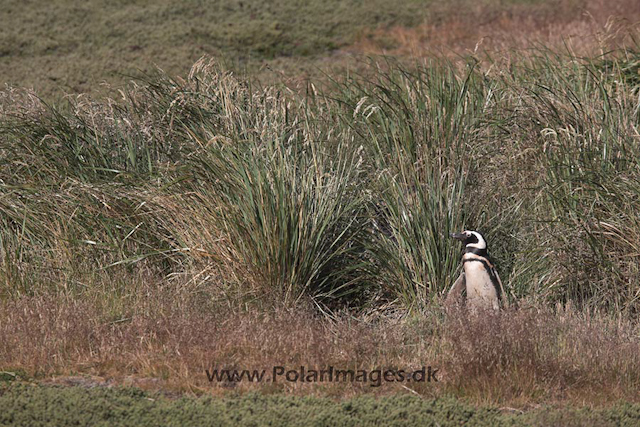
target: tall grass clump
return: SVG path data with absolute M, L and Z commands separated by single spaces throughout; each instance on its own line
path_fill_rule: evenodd
M 91 102 L 81 97 L 70 100 L 67 105 L 49 106 L 27 91 L 7 90 L 1 96 L 0 123 L 0 253 L 3 261 L 0 265 L 1 295 L 18 295 L 38 293 L 42 291 L 82 292 L 87 289 L 116 283 L 109 279 L 113 273 L 122 276 L 132 272 L 118 265 L 125 259 L 144 259 L 148 253 L 159 253 L 168 248 L 161 236 L 166 235 L 145 205 L 148 194 L 147 182 L 159 175 L 158 167 L 169 155 L 131 109 L 126 110 L 112 104 Z M 163 260 L 157 259 L 143 267 L 162 276 L 170 266 Z M 112 289 L 104 295 L 114 295 Z
M 388 293 L 408 307 L 420 307 L 433 300 L 452 284 L 459 266 L 459 247 L 447 237 L 451 232 L 461 230 L 470 221 L 467 209 L 467 177 L 475 162 L 468 149 L 477 137 L 484 110 L 486 94 L 483 79 L 471 63 L 459 70 L 452 64 L 442 61 L 435 61 L 412 71 L 397 64 L 386 64 L 385 68 L 377 68 L 372 76 L 350 80 L 340 87 L 342 100 L 348 107 L 343 120 L 353 127 L 367 149 L 372 198 L 370 208 L 374 222 L 372 242 L 370 246 L 371 259 L 380 269 L 379 281 Z
M 195 260 L 194 267 L 202 272 L 216 270 L 228 301 L 238 299 L 242 301 L 269 300 L 291 305 L 301 300 L 310 300 L 321 306 L 331 305 L 336 300 L 363 303 L 362 293 L 369 274 L 363 258 L 367 219 L 363 199 L 367 184 L 364 178 L 364 153 L 355 146 L 352 131 L 335 120 L 334 105 L 310 86 L 308 95 L 299 95 L 282 88 L 262 88 L 241 80 L 208 61 L 202 61 L 195 65 L 186 81 L 153 81 L 149 87 L 154 105 L 165 105 L 157 110 L 175 111 L 176 118 L 171 120 L 189 150 L 171 171 L 172 182 L 155 202 L 169 212 L 160 219 L 172 232 L 173 248 Z
M 362 233 L 366 220 L 363 210 L 362 153 L 352 150 L 347 130 L 329 127 L 319 122 L 317 114 L 328 114 L 315 104 L 313 99 L 292 101 L 273 89 L 251 94 L 239 86 L 230 99 L 236 116 L 233 127 L 211 120 L 204 120 L 198 129 L 193 130 L 193 137 L 201 147 L 189 162 L 193 168 L 193 196 L 199 205 L 211 207 L 211 226 L 221 231 L 228 246 L 224 258 L 230 259 L 238 278 L 262 295 L 272 295 L 286 304 L 291 304 L 307 296 L 318 302 L 346 296 L 356 291 L 362 279 L 355 274 L 362 255 Z
M 536 55 L 521 59 L 517 68 L 505 79 L 506 85 L 502 101 L 512 105 L 520 114 L 514 117 L 507 138 L 519 141 L 523 150 L 512 155 L 520 157 L 521 174 L 528 215 L 522 218 L 531 224 L 521 232 L 533 256 L 522 259 L 521 267 L 537 273 L 523 276 L 528 284 L 519 283 L 529 292 L 556 301 L 573 301 L 594 308 L 607 308 L 617 312 L 636 311 L 640 291 L 637 275 L 638 199 L 638 150 L 637 125 L 638 98 L 634 83 L 624 77 L 626 57 L 612 56 L 603 68 L 601 61 L 584 59 L 541 51 Z
M 227 303 L 269 300 L 292 305 L 304 299 L 328 307 L 338 301 L 360 307 L 392 302 L 406 310 L 428 306 L 446 291 L 458 274 L 460 247 L 447 236 L 453 231 L 476 228 L 486 236 L 509 296 L 565 303 L 632 314 L 637 312 L 640 290 L 638 278 L 639 200 L 638 115 L 637 83 L 628 72 L 637 61 L 630 50 L 592 59 L 542 49 L 455 62 L 436 60 L 412 67 L 387 61 L 372 65 L 365 74 L 345 79 L 321 93 L 311 84 L 298 92 L 282 87 L 262 87 L 241 79 L 205 60 L 198 62 L 186 78 L 171 78 L 159 72 L 119 92 L 119 100 L 76 98 L 65 105 L 48 106 L 32 94 L 3 90 L 0 102 L 0 280 L 3 295 L 29 294 L 41 287 L 85 292 L 95 277 L 144 271 L 156 274 L 158 283 L 184 278 L 203 294 L 221 296 Z
M 66 109 L 50 107 L 35 99 L 24 112 L 16 105 L 3 116 L 3 181 L 4 259 L 23 259 L 13 246 L 22 245 L 52 255 L 42 265 L 57 259 L 63 242 L 75 257 L 86 253 L 96 263 L 88 269 L 100 271 L 118 266 L 136 267 L 146 262 L 162 265 L 164 274 L 184 273 L 186 268 L 214 269 L 218 275 L 213 281 L 235 288 L 235 294 L 268 297 L 289 304 L 308 296 L 316 302 L 353 294 L 363 280 L 356 272 L 361 266 L 362 242 L 359 236 L 366 222 L 359 179 L 362 168 L 362 153 L 352 149 L 349 129 L 331 127 L 327 104 L 318 97 L 297 97 L 283 90 L 255 88 L 204 60 L 196 65 L 186 80 L 158 75 L 122 93 L 122 101 L 73 103 Z M 15 261 L 6 262 L 6 276 L 14 277 Z M 68 269 L 79 263 L 70 260 L 61 269 Z M 105 249 L 99 256 L 90 251 L 97 248 Z M 7 278 L 7 290 L 13 287 Z

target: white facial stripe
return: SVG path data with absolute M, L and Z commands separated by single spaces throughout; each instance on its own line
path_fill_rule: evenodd
M 466 245 L 466 247 L 469 247 L 479 249 L 486 249 L 487 247 L 486 243 L 483 237 L 478 233 L 474 231 L 466 231 L 464 232 L 472 234 L 477 237 L 478 241 L 477 243 L 471 243 Z

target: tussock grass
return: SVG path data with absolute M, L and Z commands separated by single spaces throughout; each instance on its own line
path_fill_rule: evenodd
M 165 378 L 177 387 L 206 388 L 201 374 L 210 356 L 230 367 L 241 363 L 274 364 L 281 358 L 298 363 L 332 364 L 370 368 L 383 364 L 418 364 L 430 359 L 447 368 L 448 381 L 439 388 L 415 390 L 422 394 L 448 392 L 496 401 L 621 398 L 638 387 L 637 333 L 631 324 L 639 309 L 638 253 L 638 86 L 629 73 L 638 58 L 636 47 L 593 59 L 543 49 L 459 62 L 434 61 L 410 68 L 391 62 L 372 64 L 371 72 L 335 83 L 322 91 L 311 84 L 300 94 L 281 87 L 255 87 L 210 61 L 200 60 L 186 78 L 172 78 L 160 73 L 123 90 L 119 100 L 70 99 L 66 105 L 48 106 L 31 93 L 12 89 L 0 93 L 0 289 L 2 325 L 34 325 L 46 318 L 51 331 L 18 345 L 32 328 L 3 331 L 2 366 L 27 367 L 35 376 L 38 359 L 44 376 L 78 370 L 116 377 L 114 367 L 131 366 L 130 373 Z M 443 321 L 438 302 L 459 271 L 459 246 L 446 235 L 462 228 L 479 229 L 487 237 L 509 296 L 521 306 L 503 316 L 474 319 L 462 313 Z M 227 337 L 241 325 L 246 336 L 236 343 Z M 396 324 L 387 316 L 412 313 Z M 276 322 L 261 316 L 284 312 Z M 260 334 L 272 337 L 254 344 Z M 41 358 L 56 353 L 53 363 Z
M 380 286 L 401 301 L 405 307 L 422 306 L 436 297 L 451 285 L 459 264 L 459 250 L 448 239 L 449 233 L 463 228 L 466 219 L 465 186 L 470 163 L 463 153 L 468 139 L 474 138 L 484 104 L 483 87 L 476 82 L 478 76 L 471 64 L 459 76 L 451 63 L 435 61 L 413 73 L 390 63 L 388 71 L 379 70 L 371 77 L 353 79 L 340 86 L 341 101 L 348 105 L 343 121 L 354 128 L 367 147 L 370 167 L 374 230 L 373 241 L 370 250 L 373 261 L 381 270 L 379 278 Z
M 533 265 L 530 269 L 546 281 L 546 286 L 539 283 L 535 286 L 541 294 L 553 299 L 581 301 L 592 308 L 609 306 L 615 312 L 636 312 L 637 283 L 627 261 L 635 265 L 637 252 L 627 239 L 620 239 L 618 233 L 633 235 L 636 207 L 631 207 L 637 197 L 637 131 L 637 85 L 626 77 L 627 64 L 634 51 L 624 52 L 619 61 L 603 67 L 600 60 L 570 58 L 551 52 L 544 51 L 522 61 L 522 71 L 507 77 L 508 103 L 518 102 L 517 114 L 507 121 L 511 127 L 503 137 L 515 140 L 521 152 L 509 154 L 518 158 L 517 165 L 522 171 L 519 178 L 529 194 L 521 201 L 533 214 L 533 229 L 525 234 L 527 245 L 541 251 L 523 264 L 529 266 L 543 257 L 546 271 L 540 271 Z
M 342 131 L 317 123 L 325 107 L 310 105 L 316 101 L 312 98 L 293 102 L 272 88 L 255 94 L 240 86 L 237 91 L 226 93 L 225 106 L 230 109 L 221 122 L 207 118 L 189 133 L 200 148 L 188 161 L 192 168 L 193 182 L 185 186 L 195 189 L 193 195 L 199 205 L 209 206 L 215 213 L 211 219 L 213 227 L 222 230 L 233 247 L 227 256 L 244 271 L 240 274 L 249 285 L 265 294 L 271 294 L 288 305 L 308 295 L 318 300 L 351 294 L 362 279 L 354 275 L 362 251 L 360 238 L 366 220 L 362 191 L 356 185 L 362 172 L 362 154 L 351 150 L 348 129 Z
M 373 301 L 397 302 L 403 308 L 417 308 L 439 298 L 457 274 L 459 248 L 446 237 L 452 230 L 479 228 L 488 238 L 512 298 L 532 295 L 546 301 L 565 302 L 634 315 L 638 306 L 636 197 L 638 193 L 637 85 L 627 72 L 634 63 L 633 49 L 591 60 L 541 49 L 530 53 L 458 64 L 436 61 L 409 69 L 390 61 L 364 76 L 337 83 L 325 96 L 311 85 L 305 95 L 274 87 L 256 88 L 205 60 L 198 63 L 186 79 L 172 79 L 160 74 L 122 93 L 122 101 L 95 102 L 81 97 L 62 107 L 47 106 L 31 94 L 11 90 L 3 92 L 2 113 L 2 273 L 5 295 L 15 294 L 14 278 L 27 275 L 37 282 L 40 275 L 21 273 L 25 268 L 61 272 L 68 278 L 83 258 L 93 271 L 144 266 L 163 275 L 189 275 L 210 269 L 218 273 L 211 280 L 253 300 L 269 295 L 288 304 L 306 297 L 320 303 L 368 306 Z

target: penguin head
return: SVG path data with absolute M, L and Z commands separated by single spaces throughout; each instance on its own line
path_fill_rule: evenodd
M 452 233 L 451 237 L 462 242 L 466 248 L 474 248 L 480 250 L 486 250 L 487 246 L 486 242 L 482 235 L 476 231 L 466 230 L 460 233 Z

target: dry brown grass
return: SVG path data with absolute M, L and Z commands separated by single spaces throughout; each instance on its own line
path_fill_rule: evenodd
M 473 395 L 491 401 L 510 401 L 530 402 L 542 398 L 595 402 L 619 399 L 632 399 L 639 380 L 640 367 L 638 329 L 629 323 L 621 323 L 603 316 L 581 314 L 571 309 L 559 308 L 555 311 L 530 307 L 525 307 L 499 315 L 491 314 L 470 320 L 467 316 L 454 316 L 443 328 L 442 341 L 450 346 L 449 362 L 452 367 L 450 387 L 466 394 L 471 390 Z
M 166 285 L 141 291 L 139 298 L 117 314 L 100 302 L 100 298 L 67 299 L 53 296 L 30 297 L 4 303 L 0 308 L 0 365 L 4 370 L 22 372 L 24 376 L 47 382 L 106 384 L 133 384 L 145 388 L 218 394 L 233 390 L 243 391 L 254 390 L 345 397 L 364 393 L 383 394 L 403 392 L 408 388 L 423 396 L 453 394 L 477 403 L 489 403 L 522 407 L 541 402 L 564 402 L 604 404 L 621 399 L 638 402 L 636 391 L 640 385 L 640 340 L 637 325 L 603 316 L 581 314 L 571 309 L 548 310 L 531 307 L 516 309 L 497 315 L 471 316 L 463 311 L 423 314 L 416 317 L 400 319 L 379 314 L 356 318 L 345 315 L 333 320 L 319 316 L 311 310 L 280 308 L 261 313 L 236 309 L 211 310 L 195 295 Z M 330 365 L 340 369 L 418 368 L 429 365 L 439 369 L 439 383 L 404 384 L 386 383 L 377 388 L 364 384 L 252 383 L 209 383 L 205 369 L 270 369 L 280 365 L 290 368 L 301 366 L 322 369 Z
M 570 48 L 573 53 L 586 55 L 599 52 L 604 48 L 618 47 L 625 44 L 631 31 L 640 21 L 640 3 L 633 0 L 567 0 L 506 6 L 487 0 L 471 4 L 463 0 L 444 3 L 440 9 L 435 8 L 426 23 L 414 28 L 397 27 L 381 28 L 364 33 L 356 43 L 347 50 L 352 52 L 423 58 L 433 57 L 434 52 L 456 55 L 461 53 L 529 48 L 536 45 L 543 45 L 550 48 Z

